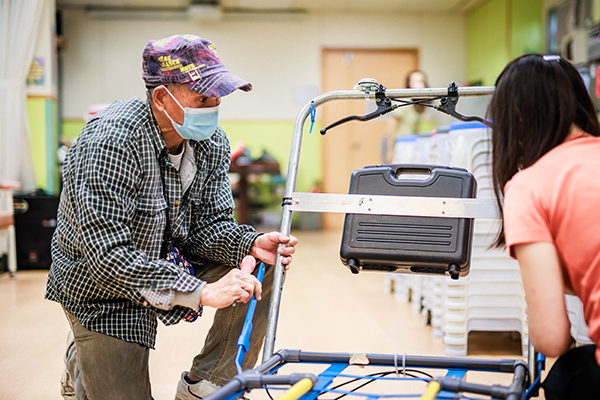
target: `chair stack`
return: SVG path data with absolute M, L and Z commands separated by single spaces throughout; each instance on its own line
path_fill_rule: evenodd
M 453 356 L 463 356 L 467 353 L 469 331 L 515 331 L 521 334 L 523 356 L 528 354 L 528 332 L 524 291 L 518 265 L 505 250 L 490 249 L 500 228 L 500 220 L 475 220 L 470 275 L 455 281 L 447 277 L 392 274 L 386 276 L 386 291 L 394 290 L 398 300 L 411 300 L 413 309 L 423 314 L 424 320 L 431 323 L 433 335 L 443 338 L 445 354 Z M 449 131 L 442 130 L 430 138 L 426 154 L 412 156 L 424 163 L 446 165 L 465 168 L 475 176 L 478 186 L 476 198 L 481 199 L 495 199 L 491 171 L 491 144 L 489 131 L 483 124 L 476 122 L 459 122 L 451 125 Z M 416 145 L 418 138 L 414 143 L 414 148 L 424 148 Z
M 407 135 L 398 137 L 394 149 L 393 164 L 430 164 L 429 160 L 431 152 L 434 151 L 441 156 L 443 146 L 433 140 L 431 132 L 420 132 L 415 135 Z M 390 291 L 393 289 L 398 300 L 410 301 L 413 309 L 417 312 L 426 312 L 424 305 L 427 301 L 426 297 L 428 293 L 429 282 L 427 277 L 420 275 L 386 274 L 386 290 Z M 437 143 L 437 147 L 433 145 Z
M 523 356 L 527 356 L 528 348 L 528 332 L 525 297 L 518 263 L 509 256 L 507 250 L 489 249 L 500 229 L 501 220 L 475 220 L 470 273 L 466 278 L 455 281 L 444 279 L 442 293 L 444 307 L 443 320 L 443 338 L 446 355 L 460 356 L 467 354 L 468 336 L 469 331 L 518 331 L 521 336 Z M 476 122 L 459 123 L 451 124 L 448 141 L 451 165 L 467 169 L 475 176 L 478 186 L 476 198 L 495 200 L 492 178 L 490 133 L 483 124 Z

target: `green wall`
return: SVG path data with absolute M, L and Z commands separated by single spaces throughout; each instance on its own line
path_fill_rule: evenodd
M 524 54 L 531 53 L 544 53 L 543 10 L 543 0 L 529 0 L 525 1 L 513 0 L 511 6 L 511 25 L 510 58 L 511 60 Z
M 467 18 L 467 79 L 471 84 L 492 85 L 498 75 L 507 63 L 508 57 L 506 51 L 508 46 L 507 39 L 507 16 L 510 12 L 507 8 L 507 0 L 490 0 L 478 9 L 469 14 Z
M 471 83 L 493 86 L 497 77 L 509 61 L 521 55 L 534 52 L 539 53 L 543 52 L 544 47 L 543 16 L 543 0 L 491 0 L 469 13 L 467 17 L 467 59 L 467 79 Z
M 259 158 L 265 150 L 277 160 L 281 167 L 282 173 L 286 173 L 289 160 L 294 121 L 224 121 L 219 122 L 227 134 L 230 140 L 232 148 L 241 142 L 248 148 L 252 157 Z M 319 127 L 315 125 L 312 134 L 307 134 L 311 123 L 307 121 L 305 125 L 300 162 L 301 167 L 298 175 L 296 187 L 298 191 L 308 191 L 322 179 L 321 163 L 322 157 L 321 147 L 322 139 L 319 133 Z M 62 138 L 72 141 L 77 137 L 84 125 L 84 120 L 67 120 L 62 122 Z
M 32 156 L 37 186 L 50 194 L 54 194 L 58 192 L 58 170 L 57 161 L 58 137 L 58 108 L 56 99 L 44 97 L 30 97 L 27 101 L 27 106 L 31 136 L 32 152 Z
M 61 139 L 72 144 L 79 135 L 85 124 L 85 120 L 63 120 L 62 122 Z
M 241 142 L 249 149 L 253 158 L 259 158 L 264 149 L 275 158 L 279 163 L 283 174 L 287 171 L 294 125 L 294 121 L 222 121 L 221 125 L 229 137 L 232 147 Z M 314 185 L 320 183 L 322 179 L 322 137 L 319 133 L 319 127 L 315 123 L 312 134 L 308 134 L 311 121 L 307 120 L 304 129 L 300 162 L 300 167 L 297 179 L 296 191 L 310 191 Z

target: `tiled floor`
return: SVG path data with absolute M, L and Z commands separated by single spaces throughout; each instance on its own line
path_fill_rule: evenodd
M 286 276 L 275 348 L 288 348 L 316 351 L 426 355 L 443 356 L 443 345 L 440 339 L 432 336 L 430 327 L 423 325 L 421 316 L 416 314 L 408 304 L 396 301 L 393 296 L 384 293 L 384 274 L 376 273 L 351 274 L 339 261 L 339 232 L 295 232 L 300 241 L 292 268 Z M 59 380 L 63 363 L 62 359 L 68 329 L 68 325 L 59 305 L 43 299 L 47 271 L 21 271 L 12 279 L 6 274 L 0 275 L 0 381 L 0 400 L 39 399 L 60 400 Z M 202 345 L 204 336 L 210 326 L 213 313 L 208 309 L 201 320 L 193 324 L 182 323 L 171 327 L 159 326 L 156 350 L 151 352 L 150 367 L 154 399 L 159 400 L 173 399 L 176 385 L 182 370 L 188 369 L 193 357 Z M 484 357 L 519 357 L 520 343 L 503 334 L 480 333 L 470 336 L 469 356 Z

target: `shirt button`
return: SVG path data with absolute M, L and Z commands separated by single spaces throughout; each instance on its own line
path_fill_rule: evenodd
M 178 206 L 180 202 L 177 200 L 175 200 L 174 203 L 174 205 Z
M 148 302 L 146 301 L 144 301 L 143 304 L 144 307 L 148 307 Z

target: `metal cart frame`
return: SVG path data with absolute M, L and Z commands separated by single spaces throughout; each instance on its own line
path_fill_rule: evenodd
M 493 94 L 494 87 L 457 87 L 453 82 L 448 88 L 402 89 L 387 90 L 372 79 L 364 79 L 352 90 L 329 92 L 317 97 L 302 109 L 295 122 L 287 174 L 286 190 L 282 205 L 281 233 L 290 234 L 293 211 L 439 217 L 462 218 L 498 218 L 497 206 L 494 201 L 477 199 L 388 196 L 349 194 L 300 193 L 295 191 L 304 125 L 310 115 L 314 124 L 314 110 L 321 105 L 334 100 L 361 100 L 374 98 L 377 104 L 377 110 L 369 115 L 347 117 L 323 129 L 321 133 L 330 128 L 350 120 L 364 121 L 375 118 L 392 110 L 391 99 L 439 98 L 441 105 L 433 107 L 462 120 L 479 120 L 490 125 L 479 117 L 466 117 L 456 112 L 455 107 L 459 97 L 470 96 L 484 96 Z M 354 354 L 330 353 L 314 353 L 297 350 L 281 350 L 274 354 L 275 339 L 285 271 L 281 256 L 277 255 L 263 354 L 263 364 L 254 369 L 242 372 L 206 400 L 233 400 L 252 388 L 271 386 L 293 385 L 291 389 L 278 399 L 293 400 L 301 397 L 305 400 L 315 400 L 321 393 L 331 390 L 332 380 L 352 364 L 387 367 L 399 374 L 399 355 L 361 354 L 357 362 Z M 431 383 L 422 399 L 457 398 L 455 392 L 483 394 L 490 397 L 517 400 L 537 393 L 539 372 L 543 367 L 543 358 L 537 358 L 531 346 L 528 364 L 522 360 L 492 360 L 465 358 L 411 356 L 402 355 L 402 368 L 441 368 L 447 370 L 446 376 L 427 380 Z M 482 371 L 514 374 L 510 386 L 489 386 L 462 381 L 467 371 Z M 281 366 L 292 363 L 312 363 L 329 365 L 319 377 L 312 374 L 298 374 L 284 375 L 276 374 Z M 379 396 L 360 394 L 371 400 Z M 432 384 L 438 385 L 431 393 L 427 394 Z M 383 397 L 411 397 L 399 395 Z M 371 381 L 375 378 L 365 377 Z
M 291 229 L 292 211 L 358 213 L 444 217 L 479 218 L 498 218 L 496 205 L 487 200 L 446 198 L 369 196 L 368 202 L 360 201 L 366 196 L 354 194 L 299 193 L 295 192 L 304 125 L 306 120 L 314 109 L 325 103 L 336 100 L 361 100 L 373 98 L 377 99 L 377 91 L 382 88 L 374 80 L 366 79 L 360 81 L 355 90 L 337 91 L 322 94 L 303 107 L 295 122 L 288 168 L 280 231 L 289 236 Z M 451 99 L 448 103 L 454 106 L 459 97 L 492 95 L 495 87 L 457 87 L 451 83 L 449 88 L 400 89 L 384 90 L 384 96 L 392 99 L 442 97 L 446 96 Z M 265 342 L 263 361 L 267 360 L 273 353 L 285 271 L 279 254 L 276 260 Z

